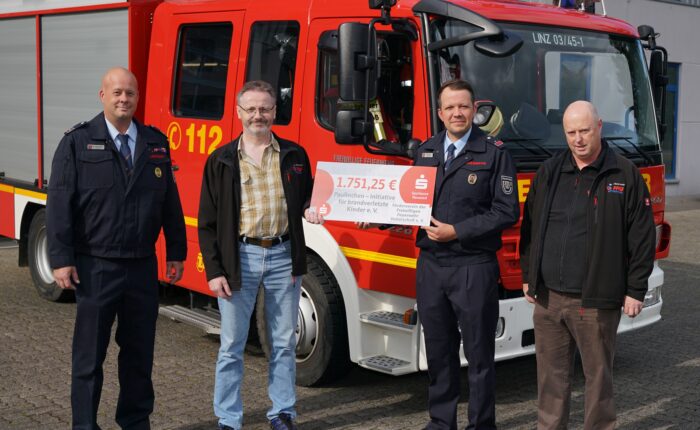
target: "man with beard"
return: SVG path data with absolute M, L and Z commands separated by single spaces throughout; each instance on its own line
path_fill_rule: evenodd
M 264 288 L 264 308 L 269 340 L 269 376 L 268 391 L 272 406 L 266 414 L 273 430 L 295 429 L 295 365 L 296 327 L 302 275 L 306 272 L 306 261 L 302 214 L 309 222 L 320 223 L 322 218 L 308 210 L 313 184 L 308 156 L 301 146 L 276 136 L 271 132 L 276 110 L 276 93 L 270 84 L 262 81 L 252 81 L 245 84 L 237 96 L 237 114 L 244 130 L 239 137 L 211 154 L 205 164 L 200 200 L 198 227 L 200 244 L 210 289 L 217 296 L 221 319 L 221 345 L 217 360 L 214 399 L 214 410 L 221 430 L 242 429 L 243 411 L 240 388 L 243 376 L 243 356 L 251 317 L 259 287 Z

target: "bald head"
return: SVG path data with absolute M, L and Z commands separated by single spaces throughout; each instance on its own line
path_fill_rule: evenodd
M 135 111 L 137 106 L 139 97 L 138 90 L 138 84 L 135 75 L 127 69 L 120 67 L 116 67 L 108 70 L 103 76 L 99 96 L 104 108 L 104 113 L 107 120 L 121 132 L 125 133 L 131 123 Z
M 121 80 L 123 79 L 132 81 L 134 86 L 138 87 L 137 79 L 133 73 L 127 69 L 122 67 L 114 67 L 107 70 L 103 76 L 101 81 L 102 87 L 100 88 L 104 89 L 106 85 L 109 85 L 116 80 Z
M 594 162 L 598 157 L 602 149 L 601 138 L 602 122 L 594 105 L 587 101 L 577 101 L 570 104 L 565 111 L 563 118 L 563 126 L 568 145 L 577 164 L 580 169 Z
M 566 121 L 567 117 L 578 116 L 585 116 L 589 115 L 596 123 L 600 119 L 597 111 L 594 105 L 587 101 L 580 100 L 573 102 L 569 105 L 565 111 L 564 116 L 564 121 Z

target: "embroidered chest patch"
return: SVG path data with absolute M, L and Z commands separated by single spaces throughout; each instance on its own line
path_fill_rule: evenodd
M 625 184 L 623 183 L 608 183 L 606 187 L 606 191 L 609 193 L 616 194 L 623 194 L 625 189 Z

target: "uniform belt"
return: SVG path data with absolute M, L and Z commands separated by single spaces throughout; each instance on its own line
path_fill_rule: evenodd
M 275 237 L 261 238 L 255 238 L 242 235 L 239 238 L 240 241 L 244 243 L 259 246 L 264 248 L 268 248 L 285 242 L 289 240 L 289 234 L 283 234 L 285 235 Z

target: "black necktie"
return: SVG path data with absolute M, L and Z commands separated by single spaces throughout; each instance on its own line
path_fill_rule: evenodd
M 448 147 L 447 150 L 447 156 L 445 160 L 444 167 L 445 172 L 449 167 L 452 161 L 454 160 L 456 147 L 452 142 Z
M 129 172 L 133 168 L 133 164 L 131 152 L 130 148 L 128 144 L 128 136 L 123 134 L 118 134 L 117 138 L 120 142 L 120 152 L 126 162 Z

